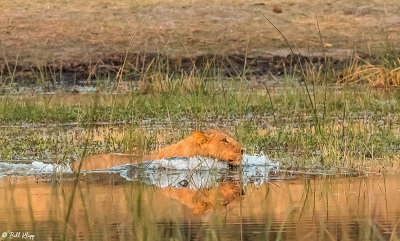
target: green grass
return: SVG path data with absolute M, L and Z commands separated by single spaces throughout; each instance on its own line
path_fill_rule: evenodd
M 340 117 L 345 109 L 349 118 L 357 118 L 362 116 L 376 120 L 391 114 L 397 114 L 400 108 L 400 104 L 397 100 L 400 95 L 396 90 L 388 93 L 383 93 L 365 86 L 348 87 L 344 86 L 331 86 L 326 90 L 330 94 L 325 98 L 325 87 L 317 87 L 312 94 L 312 107 L 307 93 L 301 85 L 294 83 L 290 86 L 276 87 L 269 87 L 274 92 L 271 101 L 264 90 L 246 88 L 223 90 L 216 90 L 204 92 L 199 92 L 144 94 L 136 93 L 114 96 L 100 103 L 99 99 L 109 95 L 99 93 L 74 96 L 69 96 L 75 100 L 71 103 L 60 103 L 65 95 L 49 97 L 40 95 L 21 97 L 5 96 L 0 99 L 0 122 L 7 123 L 25 122 L 30 123 L 61 123 L 76 122 L 80 123 L 95 122 L 108 122 L 137 121 L 145 119 L 163 119 L 171 117 L 172 119 L 187 118 L 205 119 L 215 117 L 234 118 L 239 119 L 250 114 L 257 116 L 272 116 L 274 110 L 276 119 L 295 115 L 303 115 L 306 120 L 306 115 L 312 114 L 314 120 L 314 109 L 316 108 L 317 116 L 327 118 Z
M 114 79 L 97 76 L 94 85 L 96 92 L 70 94 L 60 91 L 53 94 L 14 94 L 8 91 L 0 98 L 0 123 L 6 126 L 26 126 L 22 135 L 17 128 L 0 128 L 0 159 L 10 161 L 28 158 L 64 162 L 77 159 L 82 141 L 88 139 L 90 129 L 94 129 L 97 137 L 88 142 L 88 154 L 114 152 L 143 154 L 180 140 L 194 129 L 207 129 L 223 126 L 222 130 L 230 131 L 238 141 L 242 143 L 250 154 L 263 152 L 280 162 L 283 167 L 290 168 L 361 172 L 375 170 L 396 169 L 399 161 L 397 157 L 400 150 L 400 127 L 398 121 L 400 110 L 400 92 L 394 88 L 383 91 L 372 87 L 365 78 L 352 84 L 345 79 L 352 73 L 357 74 L 363 64 L 357 58 L 337 64 L 328 59 L 321 59 L 318 63 L 307 60 L 298 62 L 296 55 L 281 77 L 270 76 L 256 77 L 238 72 L 236 77 L 223 77 L 221 70 L 212 62 L 206 62 L 201 68 L 195 69 L 190 73 L 170 71 L 168 62 L 158 58 L 136 76 L 125 70 L 118 80 L 118 86 L 130 85 L 131 91 L 125 92 L 117 87 Z M 393 47 L 384 56 L 374 60 L 378 65 L 386 66 L 387 71 L 395 70 L 398 65 L 392 66 L 387 61 L 396 60 Z M 44 88 L 58 88 L 51 79 L 41 78 Z M 44 69 L 43 75 L 49 76 Z
M 304 85 L 288 79 L 277 87 L 270 86 L 267 93 L 264 87 L 252 87 L 248 84 L 232 80 L 224 83 L 230 88 L 220 89 L 215 82 L 206 82 L 204 87 L 191 91 L 179 91 L 173 90 L 152 94 L 136 92 L 110 96 L 106 93 L 99 93 L 80 95 L 55 95 L 51 97 L 41 95 L 29 96 L 5 96 L 0 101 L 0 121 L 5 125 L 26 125 L 22 139 L 18 128 L 1 128 L 0 142 L 2 159 L 13 160 L 25 155 L 51 159 L 55 156 L 64 161 L 77 158 L 76 154 L 79 149 L 79 142 L 85 138 L 88 126 L 96 128 L 102 140 L 89 142 L 89 153 L 123 152 L 132 153 L 148 153 L 162 146 L 179 140 L 190 133 L 192 128 L 203 129 L 215 128 L 209 124 L 215 123 L 226 125 L 224 129 L 234 134 L 235 138 L 247 148 L 248 153 L 258 153 L 262 151 L 281 162 L 283 166 L 294 168 L 313 168 L 340 171 L 349 170 L 353 171 L 380 170 L 392 167 L 400 148 L 400 129 L 397 119 L 400 112 L 399 91 L 381 92 L 362 85 L 356 86 L 308 86 L 308 92 Z M 45 126 L 41 129 L 34 128 L 40 123 Z M 63 124 L 75 123 L 71 128 Z M 50 128 L 45 125 L 60 124 Z M 65 101 L 70 97 L 74 101 Z

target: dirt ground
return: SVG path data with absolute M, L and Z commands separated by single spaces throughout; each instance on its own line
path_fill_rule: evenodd
M 130 53 L 160 53 L 168 56 L 185 57 L 208 55 L 245 55 L 270 57 L 288 53 L 288 49 L 282 37 L 260 13 L 261 12 L 285 35 L 295 51 L 304 54 L 321 54 L 322 50 L 317 24 L 318 20 L 324 47 L 328 54 L 337 58 L 344 58 L 350 56 L 354 50 L 364 55 L 375 54 L 391 41 L 397 46 L 400 35 L 400 4 L 395 0 L 290 0 L 252 1 L 230 0 L 159 0 L 147 0 L 143 1 L 127 0 L 39 0 L 35 1 L 21 0 L 0 0 L 0 64 L 15 62 L 18 58 L 18 65 L 37 66 L 51 64 L 71 64 L 94 63 L 104 59 L 123 56 L 128 49 Z

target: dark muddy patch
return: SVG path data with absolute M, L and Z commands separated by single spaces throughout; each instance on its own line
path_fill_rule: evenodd
M 346 60 L 340 60 L 333 57 L 328 57 L 327 60 L 319 56 L 308 56 L 297 54 L 247 57 L 239 54 L 229 55 L 201 55 L 189 57 L 171 57 L 154 53 L 135 53 L 127 56 L 123 70 L 124 80 L 143 80 L 155 73 L 159 73 L 173 75 L 191 75 L 192 73 L 207 77 L 224 76 L 222 77 L 261 76 L 271 74 L 279 76 L 285 73 L 290 73 L 297 69 L 302 68 L 306 63 L 318 66 L 327 61 L 337 67 Z M 0 59 L 0 73 L 3 78 L 3 82 L 8 82 L 13 81 L 18 83 L 27 84 L 37 83 L 39 81 L 45 81 L 52 84 L 78 85 L 101 79 L 116 79 L 118 73 L 121 71 L 125 58 L 124 54 L 117 54 L 96 61 L 86 62 L 55 62 L 40 66 L 26 63 L 18 65 Z

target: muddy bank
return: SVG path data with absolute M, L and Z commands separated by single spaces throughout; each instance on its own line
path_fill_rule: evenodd
M 145 80 L 148 76 L 158 73 L 173 75 L 191 75 L 209 77 L 222 76 L 226 77 L 253 76 L 262 76 L 272 74 L 278 76 L 292 72 L 296 69 L 302 68 L 306 63 L 318 66 L 326 61 L 323 56 L 308 56 L 300 54 L 288 54 L 257 56 L 248 57 L 239 54 L 227 55 L 202 55 L 186 57 L 171 57 L 164 55 L 153 53 L 135 53 L 128 55 L 124 66 L 125 54 L 117 54 L 94 61 L 87 62 L 83 61 L 61 62 L 57 61 L 43 65 L 36 65 L 27 63 L 19 64 L 12 63 L 0 58 L 0 73 L 4 81 L 11 82 L 11 81 L 23 84 L 33 84 L 44 81 L 53 84 L 79 85 L 100 79 L 107 79 L 112 80 L 116 79 L 118 73 L 123 69 L 123 79 L 130 81 Z M 334 66 L 339 66 L 347 60 L 333 56 L 328 56 L 327 61 Z
M 287 41 L 294 51 L 304 56 L 323 56 L 323 52 L 335 59 L 343 59 L 351 57 L 353 52 L 366 55 L 376 55 L 384 52 L 389 47 L 396 47 L 400 38 L 399 4 L 395 0 L 384 1 L 319 1 L 299 0 L 294 2 L 270 1 L 247 2 L 242 0 L 220 1 L 175 1 L 171 0 L 159 1 L 130 1 L 126 0 L 112 1 L 99 0 L 95 2 L 78 0 L 68 2 L 57 0 L 45 3 L 21 0 L 15 1 L 6 0 L 1 3 L 0 16 L 0 82 L 17 82 L 38 83 L 43 86 L 62 82 L 68 84 L 103 78 L 115 79 L 126 51 L 131 54 L 125 67 L 125 76 L 127 80 L 137 80 L 143 78 L 143 74 L 151 63 L 154 69 L 160 67 L 162 71 L 170 73 L 190 73 L 193 68 L 200 69 L 208 63 L 220 70 L 222 76 L 234 76 L 241 75 L 247 62 L 247 75 L 282 74 L 289 62 L 284 56 L 288 55 Z M 161 64 L 156 66 L 157 61 L 152 62 L 159 52 L 166 55 L 159 56 Z M 245 62 L 246 53 L 252 57 Z M 156 53 L 143 55 L 138 53 Z

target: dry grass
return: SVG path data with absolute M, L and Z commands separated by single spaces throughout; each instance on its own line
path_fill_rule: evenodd
M 389 65 L 379 64 L 380 65 L 371 64 L 370 62 L 363 60 L 361 65 L 352 65 L 350 69 L 348 74 L 342 80 L 347 83 L 353 83 L 368 82 L 373 86 L 378 88 L 395 87 L 400 87 L 400 58 L 397 58 L 393 64 Z
M 99 57 L 125 52 L 132 35 L 143 20 L 146 19 L 132 46 L 131 51 L 164 52 L 169 55 L 182 55 L 189 56 L 210 53 L 226 54 L 243 53 L 248 49 L 249 56 L 273 54 L 280 55 L 279 51 L 286 48 L 280 36 L 263 18 L 256 10 L 260 10 L 271 19 L 297 49 L 305 51 L 320 52 L 320 45 L 316 22 L 318 18 L 322 34 L 329 54 L 344 57 L 354 48 L 365 53 L 378 48 L 385 31 L 391 39 L 398 39 L 399 35 L 398 24 L 400 20 L 398 16 L 399 6 L 395 1 L 370 1 L 366 0 L 354 1 L 319 1 L 301 0 L 281 2 L 276 0 L 265 2 L 261 1 L 255 2 L 239 0 L 215 1 L 157 1 L 153 0 L 137 1 L 94 0 L 90 1 L 76 0 L 67 2 L 60 0 L 52 1 L 0 0 L 0 51 L 4 51 L 10 58 L 16 58 L 16 52 L 20 52 L 21 62 L 33 63 L 63 61 L 70 63 L 74 61 L 97 61 Z M 282 13 L 272 12 L 278 6 Z

